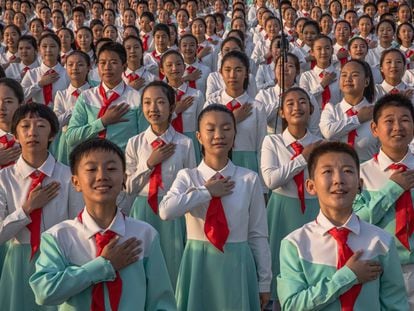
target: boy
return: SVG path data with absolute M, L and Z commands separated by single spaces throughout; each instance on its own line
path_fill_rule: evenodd
M 361 176 L 364 181 L 364 190 L 356 199 L 354 203 L 354 211 L 361 218 L 385 230 L 394 236 L 402 269 L 411 310 L 414 308 L 414 255 L 411 249 L 414 245 L 414 211 L 411 197 L 414 186 L 414 156 L 410 151 L 408 146 L 413 139 L 414 123 L 414 109 L 410 100 L 402 95 L 398 94 L 388 94 L 377 101 L 374 108 L 371 128 L 373 135 L 379 139 L 381 146 L 379 153 L 361 166 Z
M 309 178 L 306 182 L 306 189 L 310 194 L 318 196 L 320 212 L 316 220 L 307 224 L 290 234 L 281 241 L 280 262 L 281 273 L 278 277 L 278 294 L 283 310 L 401 310 L 409 310 L 402 277 L 394 242 L 391 236 L 381 229 L 359 219 L 352 211 L 352 204 L 361 184 L 359 176 L 359 160 L 355 151 L 345 143 L 331 142 L 316 147 L 310 156 L 308 162 Z
M 0 282 L 0 300 L 2 309 L 14 311 L 38 310 L 34 297 L 28 283 L 29 278 L 34 271 L 34 260 L 38 254 L 41 232 L 64 220 L 74 217 L 78 212 L 83 203 L 79 194 L 75 192 L 70 182 L 70 172 L 68 167 L 56 161 L 48 151 L 49 145 L 59 129 L 58 119 L 51 109 L 41 104 L 27 104 L 19 107 L 14 114 L 10 130 L 21 147 L 22 153 L 15 165 L 0 170 L 0 245 L 8 242 L 7 254 L 2 271 Z
M 122 79 L 122 75 L 126 67 L 127 58 L 125 48 L 119 43 L 110 42 L 105 44 L 99 49 L 98 56 L 98 71 L 102 82 L 99 86 L 85 91 L 79 96 L 71 117 L 66 134 L 69 150 L 71 150 L 79 143 L 89 138 L 95 137 L 106 138 L 117 144 L 121 149 L 125 149 L 128 139 L 139 132 L 138 121 L 140 113 L 139 104 L 139 93 L 131 87 L 125 84 Z
M 82 192 L 85 202 L 85 209 L 75 218 L 58 224 L 42 235 L 41 254 L 36 264 L 36 271 L 30 280 L 30 284 L 34 292 L 38 303 L 49 305 L 59 305 L 60 310 L 157 310 L 176 310 L 174 295 L 160 246 L 157 232 L 149 224 L 124 216 L 117 207 L 116 199 L 122 188 L 125 181 L 125 157 L 123 152 L 114 144 L 104 139 L 92 139 L 78 145 L 70 156 L 70 163 L 72 174 L 72 181 L 77 191 Z

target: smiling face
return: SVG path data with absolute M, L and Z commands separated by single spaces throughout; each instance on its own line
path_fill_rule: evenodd
M 174 80 L 181 79 L 184 73 L 185 67 L 185 65 L 182 59 L 179 55 L 173 54 L 169 54 L 163 61 L 162 66 L 160 69 L 162 73 L 166 76 L 168 80 Z
M 169 127 L 169 120 L 172 113 L 174 109 L 174 105 L 170 105 L 167 96 L 160 87 L 155 86 L 151 86 L 146 89 L 143 95 L 142 100 L 142 108 L 144 115 L 147 120 L 152 126 L 156 126 L 165 130 Z
M 349 46 L 349 53 L 352 59 L 366 60 L 365 59 L 365 58 L 368 52 L 368 46 L 365 40 L 361 38 L 362 39 L 354 39 L 352 42 Z
M 49 67 L 53 67 L 57 62 L 58 56 L 60 52 L 60 49 L 58 43 L 53 38 L 49 37 L 45 37 L 40 43 L 39 50 L 44 63 L 48 65 Z
M 83 193 L 83 197 L 86 207 L 92 208 L 91 207 L 104 204 L 108 206 L 116 204 L 116 198 L 122 189 L 122 185 L 125 180 L 125 175 L 123 171 L 122 161 L 116 153 L 100 150 L 94 150 L 84 156 L 80 160 L 75 173 L 72 177 L 72 182 L 76 190 Z
M 358 170 L 354 159 L 348 154 L 341 152 L 329 152 L 320 156 L 317 160 L 314 171 L 313 178 L 307 180 L 306 185 L 307 191 L 312 195 L 317 195 L 321 211 L 326 215 L 328 215 L 335 211 L 343 213 L 345 211 L 352 212 L 352 205 L 361 183 Z
M 19 102 L 12 89 L 4 84 L 0 84 L 0 128 L 9 133 L 13 115 L 19 106 Z
M 358 97 L 363 95 L 365 87 L 369 85 L 369 81 L 365 74 L 364 70 L 360 64 L 352 61 L 346 64 L 345 64 L 341 71 L 340 76 L 339 83 L 341 91 L 346 95 L 350 95 L 354 97 Z
M 385 79 L 388 83 L 393 82 L 392 86 L 396 83 L 400 83 L 405 71 L 405 67 L 403 58 L 402 57 L 401 53 L 400 53 L 396 51 L 395 52 L 391 52 L 387 53 L 385 57 L 384 57 L 380 67 Z
M 311 112 L 311 105 L 308 96 L 302 91 L 292 91 L 286 94 L 282 107 L 281 112 L 281 117 L 286 120 L 287 124 L 290 126 L 294 126 L 303 128 L 307 127 L 308 122 Z

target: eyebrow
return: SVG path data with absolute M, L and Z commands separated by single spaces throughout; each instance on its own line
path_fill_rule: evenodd
M 89 161 L 87 161 L 84 165 L 96 164 L 99 162 L 91 160 Z M 116 163 L 116 161 L 114 160 L 109 160 L 103 163 L 105 164 L 109 164 Z

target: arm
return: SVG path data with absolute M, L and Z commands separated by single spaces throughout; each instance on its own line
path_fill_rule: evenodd
M 159 204 L 159 215 L 161 219 L 168 220 L 176 218 L 181 216 L 195 208 L 204 204 L 208 204 L 212 197 L 207 189 L 204 185 L 197 187 L 192 184 L 190 178 L 188 169 L 184 169 L 179 171 L 170 189 Z
M 66 134 L 67 141 L 70 149 L 79 143 L 87 139 L 95 136 L 101 131 L 105 129 L 105 128 L 100 118 L 93 121 L 89 123 L 88 118 L 88 112 L 86 108 L 87 103 L 85 98 L 83 94 L 81 94 L 78 99 L 69 122 L 68 128 Z
M 72 109 L 65 109 L 64 100 L 65 100 L 61 92 L 62 91 L 58 91 L 55 98 L 54 102 L 54 106 L 53 109 L 55 113 L 58 118 L 59 122 L 61 128 L 68 124 L 72 113 Z
M 165 262 L 164 257 L 162 253 L 158 236 L 156 236 L 152 242 L 148 257 L 144 259 L 144 266 L 146 273 L 147 292 L 146 293 L 146 310 L 176 310 L 176 303 L 171 283 Z
M 263 142 L 261 154 L 261 173 L 263 177 L 264 182 L 269 189 L 273 190 L 278 188 L 282 186 L 288 182 L 293 179 L 293 177 L 306 168 L 307 163 L 302 154 L 298 156 L 292 160 L 286 163 L 282 164 L 279 161 L 277 147 L 273 142 L 270 136 L 266 136 Z
M 129 139 L 127 145 L 125 152 L 126 162 L 126 173 L 127 177 L 126 186 L 126 193 L 134 193 L 138 194 L 145 186 L 149 181 L 152 170 L 148 167 L 147 162 L 147 158 L 142 156 L 138 157 L 139 147 L 136 139 Z
M 326 139 L 331 140 L 336 140 L 346 135 L 351 131 L 358 128 L 360 125 L 360 123 L 357 116 L 347 117 L 344 119 L 337 119 L 335 116 L 334 106 L 332 104 L 328 103 L 323 111 L 322 110 L 320 121 L 320 129 L 322 134 Z
M 366 190 L 356 196 L 353 205 L 354 212 L 362 219 L 372 224 L 376 224 L 379 223 L 388 211 L 389 209 L 393 207 L 397 200 L 402 194 L 404 191 L 404 189 L 392 180 L 389 180 L 381 190 L 374 192 L 370 192 Z
M 45 232 L 42 236 L 40 248 L 40 254 L 36 262 L 36 271 L 31 277 L 29 281 L 36 298 L 36 302 L 41 305 L 56 305 L 61 304 L 70 298 L 80 293 L 89 287 L 101 282 L 114 280 L 116 275 L 112 264 L 107 260 L 100 256 L 81 266 L 70 265 L 59 247 L 57 242 L 53 236 Z
M 318 81 L 318 84 L 316 86 L 310 81 L 314 79 L 313 78 L 310 70 L 301 75 L 299 83 L 299 86 L 304 89 L 315 97 L 321 95 L 324 89 L 320 83 Z
M 26 100 L 26 101 L 30 99 L 38 93 L 42 91 L 42 88 L 39 86 L 38 81 L 34 81 L 32 78 L 32 74 L 31 76 L 30 71 L 28 71 L 22 80 L 21 85 L 24 91 L 24 96 Z
M 344 293 L 357 283 L 357 278 L 353 271 L 346 266 L 338 270 L 330 278 L 326 277 L 320 278 L 315 284 L 308 284 L 306 277 L 296 246 L 291 242 L 285 239 L 281 241 L 280 258 L 280 269 L 281 273 L 277 278 L 277 286 L 278 296 L 283 310 L 299 310 L 303 311 L 312 310 L 320 310 L 339 299 L 339 296 Z

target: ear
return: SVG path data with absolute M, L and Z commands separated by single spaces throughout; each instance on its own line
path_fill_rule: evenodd
M 285 118 L 284 114 L 283 109 L 281 106 L 278 110 L 279 115 L 282 119 L 286 119 Z
M 305 183 L 305 185 L 307 192 L 311 195 L 316 196 L 317 194 L 317 192 L 315 184 L 313 180 L 311 179 L 307 179 Z
M 71 179 L 72 183 L 72 184 L 77 192 L 82 192 L 82 190 L 80 186 L 79 180 L 77 175 L 72 175 Z
M 198 141 L 200 144 L 201 145 L 202 145 L 201 136 L 200 132 L 198 131 L 196 131 L 196 137 Z
M 376 123 L 373 121 L 372 120 L 370 124 L 371 130 L 371 131 L 374 137 L 378 138 L 377 127 L 378 127 Z
M 365 82 L 365 86 L 366 88 L 369 84 L 370 83 L 370 79 L 366 79 Z
M 310 115 L 312 115 L 314 111 L 314 106 L 310 101 Z

